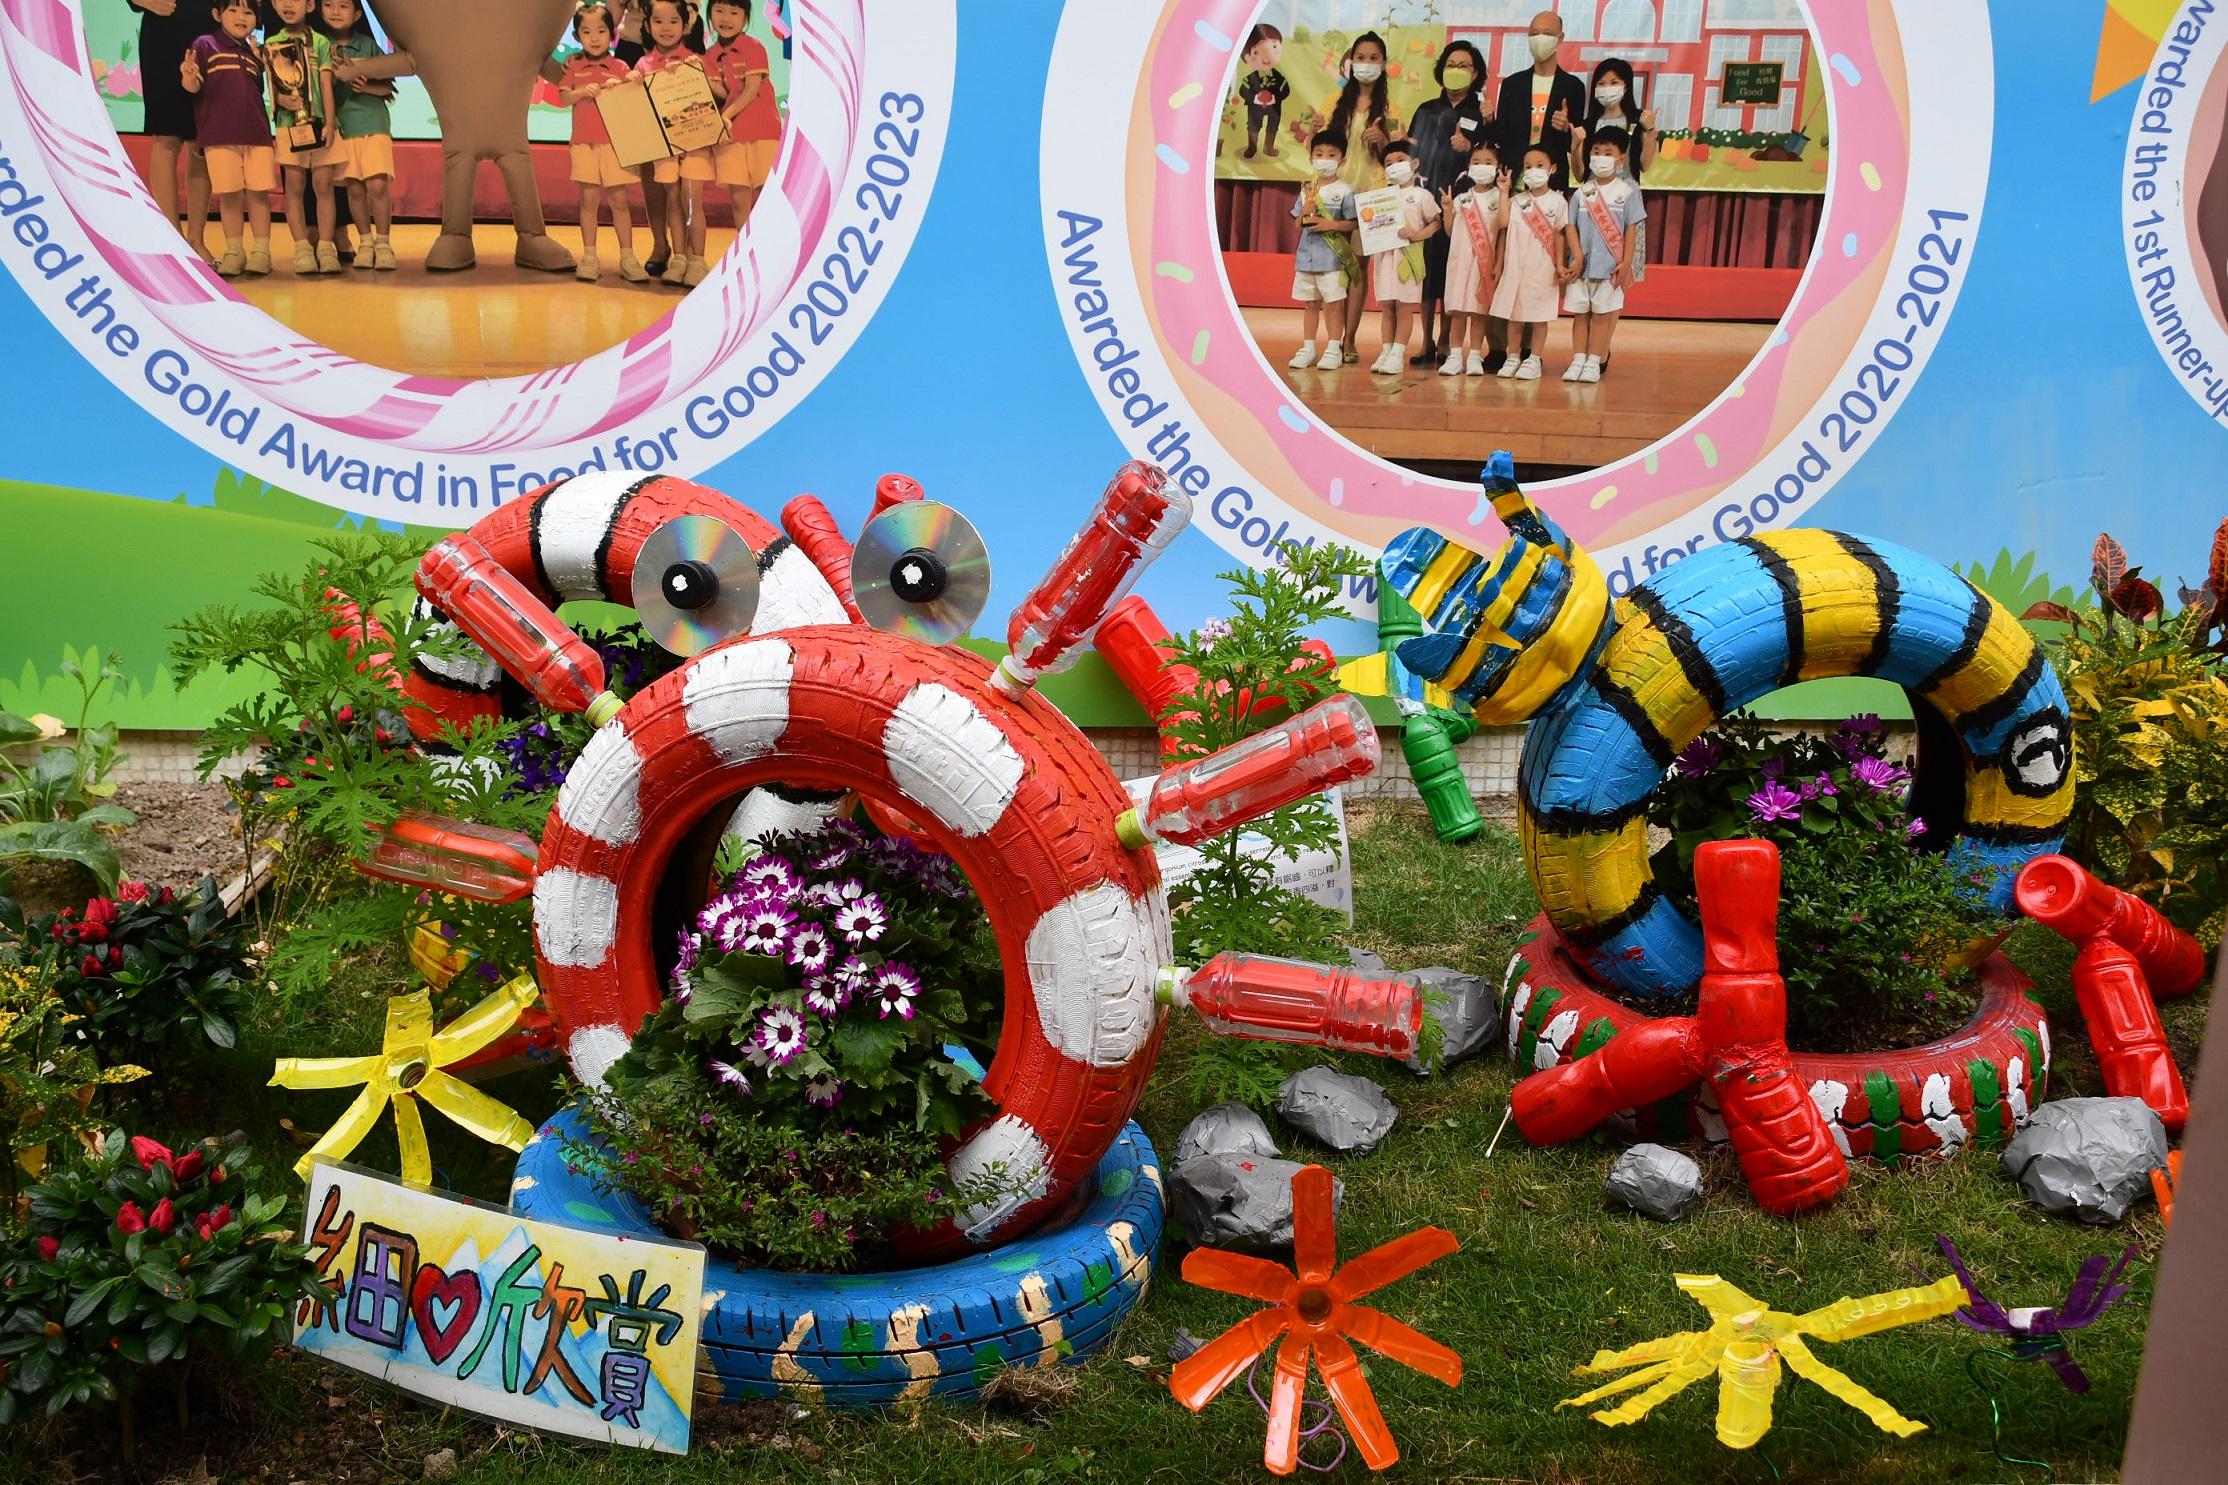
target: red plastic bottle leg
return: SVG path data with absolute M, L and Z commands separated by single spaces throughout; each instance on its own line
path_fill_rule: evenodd
M 2188 1096 L 2164 1035 L 2156 1008 L 2135 955 L 2111 938 L 2101 934 L 2085 943 L 2073 964 L 2072 982 L 2106 1090 L 2113 1095 L 2138 1097 L 2157 1113 L 2170 1133 L 2180 1133 L 2188 1116 Z
M 1698 1080 L 1704 1073 L 1706 1050 L 1692 1018 L 1667 1018 L 1626 1029 L 1585 1057 L 1525 1077 L 1515 1086 L 1510 1098 L 1513 1120 L 1529 1142 L 1537 1146 L 1564 1142 L 1584 1134 L 1620 1109 L 1647 1106 L 1677 1093 Z
M 1717 1094 L 1728 1137 L 1757 1205 L 1775 1214 L 1788 1215 L 1829 1202 L 1849 1183 L 1847 1160 L 1832 1141 L 1819 1110 L 1796 1075 L 1789 1052 L 1782 1042 L 1718 1050 L 1710 1081 Z

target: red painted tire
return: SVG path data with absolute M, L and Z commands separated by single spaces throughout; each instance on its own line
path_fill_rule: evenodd
M 813 541 L 811 554 L 746 506 L 718 492 L 679 478 L 591 472 L 544 487 L 488 514 L 468 530 L 508 571 L 551 608 L 568 601 L 597 600 L 632 607 L 633 569 L 643 543 L 661 524 L 683 515 L 710 516 L 732 529 L 758 556 L 762 588 L 752 634 L 810 624 L 841 624 L 852 618 L 835 588 L 814 561 L 847 560 L 803 507 L 792 506 Z M 403 687 L 413 733 L 423 741 L 436 739 L 445 725 L 467 728 L 478 718 L 501 715 L 502 674 L 495 662 L 475 647 L 468 656 L 414 659 Z M 440 616 L 419 599 L 419 612 Z
M 681 925 L 674 897 L 660 885 L 708 872 L 710 849 L 735 797 L 765 783 L 851 791 L 917 819 L 967 876 L 987 910 L 1006 967 L 1007 999 L 1000 1044 L 985 1085 L 1001 1112 L 957 1146 L 950 1163 L 960 1179 L 998 1168 L 1010 1191 L 963 1213 L 957 1226 L 929 1234 L 911 1256 L 923 1261 L 1018 1233 L 1057 1207 L 1092 1170 L 1130 1119 L 1157 1051 L 1162 1018 L 1152 990 L 1157 969 L 1173 958 L 1166 900 L 1152 852 L 1122 847 L 1114 823 L 1130 802 L 1090 743 L 1054 706 L 1033 692 L 1017 698 L 991 686 L 992 665 L 962 648 L 933 647 L 858 626 L 823 625 L 726 642 L 644 690 L 594 736 L 570 771 L 543 839 L 534 902 L 541 984 L 577 1076 L 594 1086 L 662 996 L 664 962 Z
M 2003 1144 L 2045 1095 L 2051 1044 L 2044 1012 L 2027 994 L 2032 982 L 2000 952 L 1979 965 L 1983 999 L 1972 1020 L 1958 1032 L 1920 1047 L 1873 1053 L 1794 1053 L 1795 1068 L 1844 1154 L 1886 1160 L 1938 1150 L 1948 1154 L 1971 1140 L 1985 1148 Z M 1597 989 L 1543 913 L 1531 926 L 1536 936 L 1522 951 L 1530 970 L 1520 986 L 1504 986 L 1508 1050 L 1519 1069 L 1542 1070 L 1591 1051 L 1616 1033 L 1654 1018 Z M 1713 1142 L 1725 1141 L 1724 1126 L 1706 1084 L 1647 1109 L 1625 1111 L 1634 1130 L 1657 1138 L 1697 1132 Z

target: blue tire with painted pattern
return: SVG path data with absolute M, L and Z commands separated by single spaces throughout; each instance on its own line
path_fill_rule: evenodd
M 708 1254 L 698 1384 L 700 1398 L 784 1397 L 808 1405 L 870 1409 L 919 1398 L 969 1399 L 999 1370 L 1079 1363 L 1105 1344 L 1146 1290 L 1165 1219 L 1156 1152 L 1133 1121 L 1097 1165 L 1091 1198 L 1071 1220 L 955 1261 L 923 1268 L 852 1274 L 798 1274 L 743 1268 Z M 586 1137 L 579 1111 L 569 1107 L 547 1122 L 518 1158 L 511 1196 L 512 1209 L 524 1216 L 609 1231 L 662 1235 L 645 1207 L 625 1193 L 603 1191 L 566 1167 L 564 1141 Z

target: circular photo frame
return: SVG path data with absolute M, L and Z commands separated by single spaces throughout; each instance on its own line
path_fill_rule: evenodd
M 1387 462 L 1335 432 L 1304 404 L 1253 343 L 1222 270 L 1214 213 L 1214 130 L 1256 4 L 1167 0 L 1158 7 L 1070 7 L 1061 20 L 1046 98 L 1042 179 L 1047 257 L 1072 346 L 1112 427 L 1134 454 L 1168 460 L 1172 445 L 1203 472 L 1193 486 L 1201 528 L 1232 554 L 1258 562 L 1283 540 L 1323 539 L 1376 549 L 1399 530 L 1422 523 L 1459 534 L 1491 515 L 1475 484 L 1433 479 Z M 1992 41 L 1986 9 L 1871 0 L 1855 6 L 1802 6 L 1827 78 L 1833 146 L 1819 243 L 1779 327 L 1733 382 L 1676 431 L 1585 475 L 1530 484 L 1526 490 L 1601 558 L 1616 593 L 1702 547 L 1791 523 L 1848 472 L 1907 396 L 1952 311 L 1980 222 L 1992 108 Z M 1959 150 L 1918 147 L 1954 137 Z M 1095 89 L 1104 108 L 1077 105 Z M 1104 127 L 1109 108 L 1125 126 Z
M 2122 189 L 2123 239 L 2137 309 L 2146 332 L 2177 382 L 2215 421 L 2228 419 L 2228 240 L 2228 67 L 2220 66 L 2228 29 L 2179 14 L 2163 33 L 2159 50 L 2137 88 Z
M 25 0 L 0 8 L 0 132 L 28 208 L 53 264 L 14 254 L 18 282 L 68 342 L 142 408 L 227 463 L 286 488 L 365 515 L 451 526 L 540 483 L 593 469 L 688 475 L 733 455 L 793 408 L 856 340 L 897 276 L 927 205 L 947 137 L 956 49 L 956 12 L 951 0 L 801 0 L 795 5 L 790 114 L 778 162 L 744 236 L 670 314 L 647 330 L 582 361 L 521 377 L 469 381 L 423 376 L 343 357 L 246 303 L 194 253 L 151 200 L 98 96 L 77 7 L 60 0 Z M 130 344 L 90 331 L 70 292 L 89 275 L 97 278 Z

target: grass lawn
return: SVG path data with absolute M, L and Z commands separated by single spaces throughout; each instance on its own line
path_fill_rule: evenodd
M 1784 1310 L 1939 1277 L 1934 1234 L 1950 1234 L 1994 1295 L 2008 1303 L 2056 1303 L 2085 1255 L 2138 1244 L 2132 1301 L 2076 1343 L 2095 1390 L 2075 1399 L 2040 1365 L 1997 1374 L 2008 1454 L 2050 1460 L 2061 1480 L 2116 1479 L 2162 1228 L 2148 1203 L 2118 1230 L 2097 1232 L 2040 1215 L 1982 1152 L 1889 1170 L 1859 1163 L 1850 1190 L 1829 1209 L 1793 1222 L 1764 1216 L 1748 1200 L 1730 1155 L 1703 1157 L 1710 1198 L 1690 1222 L 1668 1227 L 1603 1207 L 1600 1188 L 1616 1149 L 1602 1140 L 1533 1151 L 1512 1130 L 1486 1158 L 1512 1079 L 1496 1056 L 1427 1080 L 1381 1066 L 1402 1120 L 1372 1156 L 1320 1157 L 1348 1183 L 1341 1246 L 1350 1253 L 1427 1223 L 1454 1230 L 1463 1250 L 1381 1294 L 1380 1307 L 1460 1351 L 1467 1375 L 1455 1391 L 1386 1362 L 1371 1366 L 1371 1381 L 1404 1454 L 1391 1476 L 1414 1481 L 1643 1482 L 1922 1482 L 2040 1478 L 1991 1454 L 1989 1400 L 1966 1372 L 1980 1341 L 1948 1319 L 1820 1350 L 1821 1356 L 1931 1429 L 1896 1441 L 1814 1387 L 1787 1377 L 1771 1434 L 1746 1455 L 1723 1450 L 1713 1437 L 1714 1383 L 1699 1384 L 1634 1427 L 1611 1430 L 1553 1404 L 1587 1386 L 1568 1372 L 1595 1351 L 1701 1325 L 1704 1313 L 1673 1287 L 1673 1271 L 1717 1272 Z M 1023 1374 L 999 1405 L 868 1417 L 801 1415 L 785 1404 L 698 1408 L 695 1452 L 684 1459 L 642 1456 L 497 1428 L 288 1353 L 245 1375 L 197 1374 L 189 1428 L 166 1432 L 155 1399 L 144 1407 L 142 1479 L 419 1480 L 428 1455 L 453 1448 L 459 1481 L 951 1481 L 982 1485 L 1074 1479 L 1200 1481 L 1261 1478 L 1262 1414 L 1237 1386 L 1195 1418 L 1168 1397 L 1165 1354 L 1178 1327 L 1208 1339 L 1254 1306 L 1181 1284 L 1171 1243 L 1147 1299 L 1107 1352 L 1077 1370 Z M 1514 839 L 1498 831 L 1464 849 L 1438 846 L 1419 810 L 1378 809 L 1355 819 L 1356 940 L 1400 966 L 1442 963 L 1499 976 L 1534 910 Z M 159 1136 L 247 1128 L 279 1173 L 298 1153 L 278 1120 L 321 1131 L 348 1094 L 292 1095 L 262 1088 L 273 1054 L 344 1052 L 377 1045 L 380 1004 L 400 979 L 394 964 L 344 967 L 307 1028 L 261 1031 L 139 1119 Z M 105 1416 L 54 1430 L 18 1426 L 0 1441 L 0 1479 L 124 1478 Z M 2068 956 L 2052 938 L 2027 928 L 2010 947 L 2036 978 L 2057 1026 L 2053 1096 L 2101 1091 L 2064 982 Z M 455 1190 L 501 1200 L 508 1159 L 429 1119 L 437 1162 Z M 1180 1070 L 1197 1029 L 1179 1026 L 1140 1118 L 1164 1153 L 1195 1109 Z M 555 1107 L 550 1079 L 530 1073 L 490 1088 L 532 1117 Z M 2167 1015 L 2185 1062 L 2201 1034 L 2204 1006 L 2184 1002 Z M 356 1158 L 393 1169 L 392 1136 L 380 1135 Z

